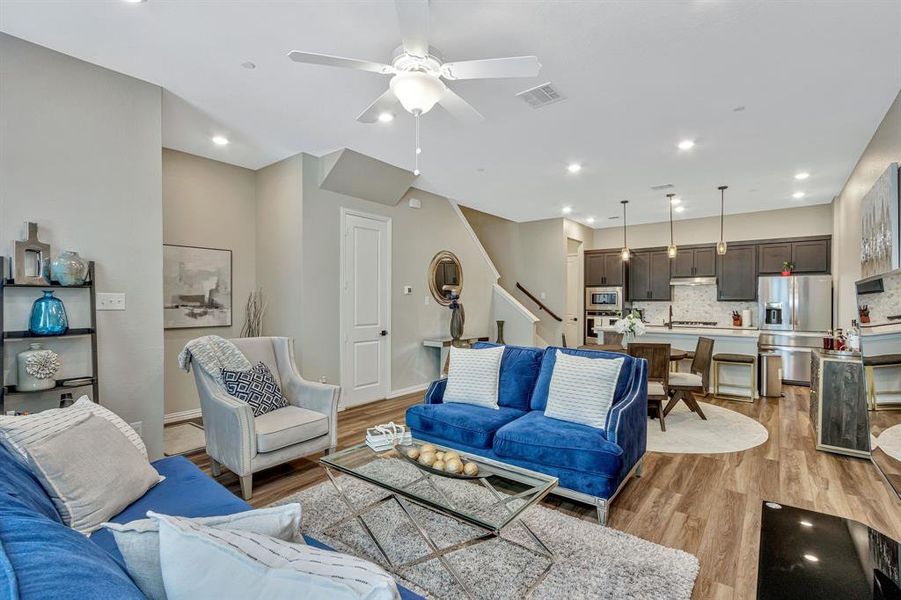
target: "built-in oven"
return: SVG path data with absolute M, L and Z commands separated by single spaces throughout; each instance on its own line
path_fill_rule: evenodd
M 585 311 L 621 311 L 623 307 L 623 287 L 586 287 Z
M 585 344 L 596 344 L 600 343 L 601 339 L 595 329 L 597 327 L 612 327 L 619 318 L 619 313 L 616 311 L 600 311 L 588 310 L 585 314 Z

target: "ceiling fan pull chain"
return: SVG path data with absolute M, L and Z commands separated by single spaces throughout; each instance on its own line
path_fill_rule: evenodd
M 415 164 L 414 175 L 418 176 L 420 173 L 419 167 L 421 150 L 420 137 L 420 121 L 421 113 L 417 112 L 414 116 L 415 122 Z

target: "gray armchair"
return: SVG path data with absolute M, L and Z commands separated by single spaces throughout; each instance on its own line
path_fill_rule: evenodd
M 231 396 L 211 377 L 200 368 L 192 368 L 199 396 L 206 439 L 206 450 L 211 459 L 213 475 L 218 476 L 223 465 L 239 476 L 242 494 L 246 501 L 252 497 L 252 473 L 322 451 L 330 452 L 335 449 L 337 437 L 337 409 L 340 390 L 338 386 L 306 381 L 300 376 L 295 365 L 293 339 L 282 337 L 236 338 L 231 340 L 244 354 L 253 365 L 263 361 L 277 379 L 290 405 L 255 418 L 250 405 Z

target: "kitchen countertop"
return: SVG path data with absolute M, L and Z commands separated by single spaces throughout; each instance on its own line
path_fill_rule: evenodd
M 897 322 L 887 322 L 885 323 L 860 325 L 861 334 L 863 337 L 888 334 L 901 333 L 901 323 Z
M 755 328 L 721 327 L 675 327 L 671 329 L 663 326 L 647 325 L 646 331 L 653 334 L 701 336 L 716 337 L 733 337 L 752 338 L 757 339 L 761 332 Z M 611 326 L 595 327 L 595 332 L 607 332 L 616 333 L 615 327 Z

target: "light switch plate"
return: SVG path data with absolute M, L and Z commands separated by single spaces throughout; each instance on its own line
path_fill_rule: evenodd
M 408 295 L 412 294 L 413 290 L 412 286 L 404 286 L 404 295 Z
M 97 303 L 96 307 L 98 311 L 121 310 L 126 310 L 126 297 L 125 293 L 97 293 L 96 297 Z

